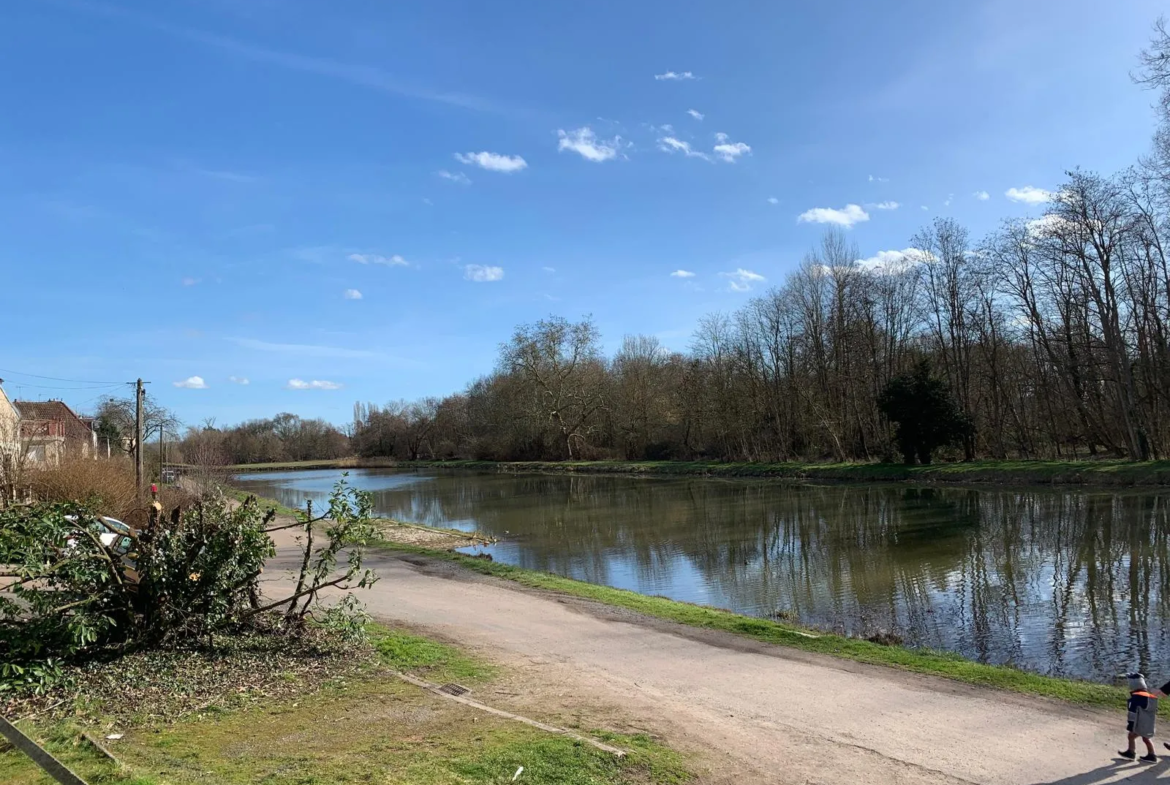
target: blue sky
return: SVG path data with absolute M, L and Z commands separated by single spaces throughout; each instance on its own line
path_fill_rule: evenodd
M 1162 4 L 1152 0 L 935 3 L 592 2 L 587 4 L 269 0 L 11 0 L 0 28 L 0 235 L 0 375 L 13 398 L 60 397 L 84 410 L 110 389 L 95 384 L 147 378 L 151 393 L 191 424 L 213 416 L 222 424 L 285 410 L 345 422 L 354 403 L 447 394 L 490 369 L 514 326 L 556 313 L 573 319 L 592 313 L 611 349 L 628 333 L 655 334 L 670 348 L 684 349 L 699 316 L 735 308 L 784 278 L 830 222 L 846 223 L 864 258 L 905 248 L 916 229 L 940 214 L 958 219 L 978 238 L 1006 218 L 1038 211 L 1023 188 L 1052 189 L 1072 166 L 1112 173 L 1146 151 L 1153 128 L 1152 97 L 1128 78 Z

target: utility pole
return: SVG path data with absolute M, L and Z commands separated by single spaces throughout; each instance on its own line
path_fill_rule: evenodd
M 144 390 L 143 381 L 140 377 L 136 382 L 135 458 L 135 471 L 137 495 L 141 498 L 143 487 L 143 443 L 144 425 L 143 421 L 144 413 Z

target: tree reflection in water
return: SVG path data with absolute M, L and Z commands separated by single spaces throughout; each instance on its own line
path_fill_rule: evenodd
M 504 540 L 490 549 L 496 559 L 524 567 L 763 616 L 782 611 L 809 625 L 856 635 L 895 631 L 911 644 L 954 651 L 987 663 L 1011 663 L 1034 671 L 1104 680 L 1132 668 L 1162 672 L 1170 658 L 1166 629 L 1169 593 L 1167 496 L 1147 493 L 1028 490 L 787 485 L 775 482 L 446 472 L 418 474 L 362 470 L 351 472 L 351 482 L 372 492 L 381 515 L 428 524 L 482 530 Z M 244 485 L 293 506 L 327 493 L 338 472 L 293 472 L 251 476 Z

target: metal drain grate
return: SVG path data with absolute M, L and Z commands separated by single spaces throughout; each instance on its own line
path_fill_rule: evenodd
M 439 691 L 455 696 L 462 696 L 470 693 L 470 689 L 460 685 L 452 683 L 448 683 L 438 687 Z

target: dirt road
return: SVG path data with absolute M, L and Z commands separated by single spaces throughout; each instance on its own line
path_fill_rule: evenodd
M 590 602 L 526 590 L 508 582 L 472 574 L 448 563 L 384 552 L 368 560 L 383 577 L 362 599 L 376 618 L 405 623 L 458 642 L 503 664 L 514 676 L 506 683 L 478 696 L 481 700 L 552 721 L 655 733 L 672 746 L 696 755 L 710 783 L 991 783 L 1006 785 L 1094 785 L 1111 782 L 1170 780 L 1170 761 L 1151 766 L 1122 761 L 1115 753 L 1124 737 L 1124 716 L 1077 709 L 1065 705 L 759 644 L 739 637 L 662 622 Z M 282 542 L 275 561 L 286 567 L 294 563 L 293 552 Z

